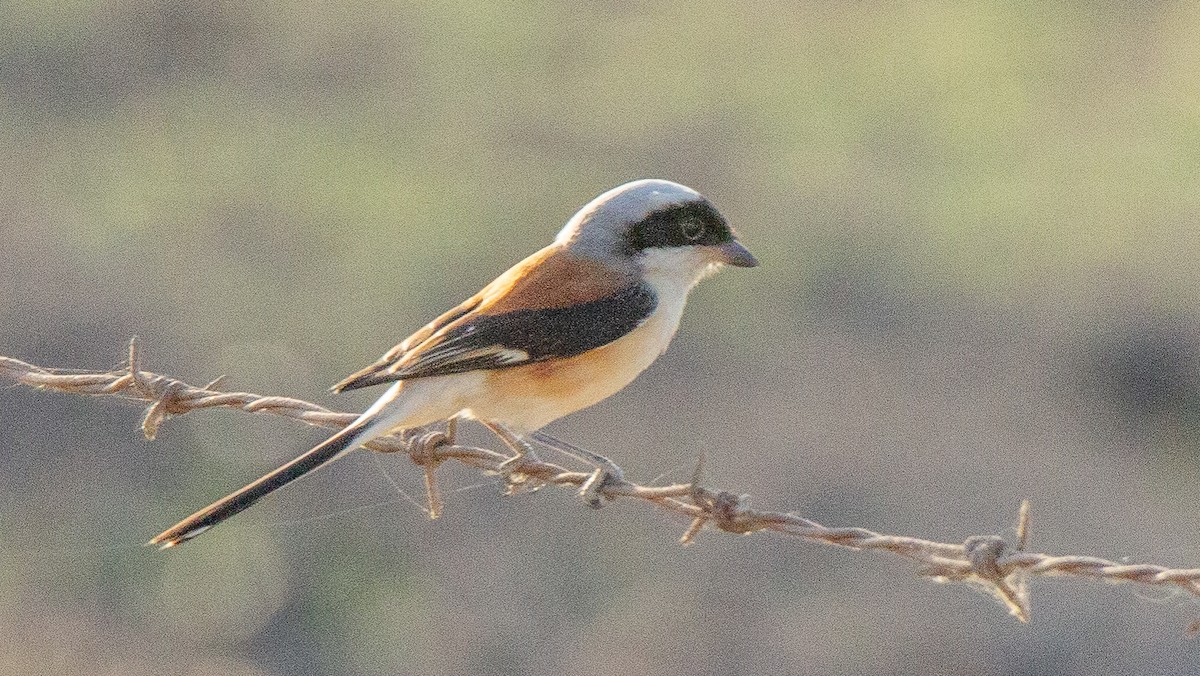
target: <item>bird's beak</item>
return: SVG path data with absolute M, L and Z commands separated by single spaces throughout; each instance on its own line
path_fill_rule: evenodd
M 742 244 L 735 240 L 732 240 L 714 247 L 717 259 L 721 263 L 738 267 L 754 267 L 758 265 L 758 261 Z

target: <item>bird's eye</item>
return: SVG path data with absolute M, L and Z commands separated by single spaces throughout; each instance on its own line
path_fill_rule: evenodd
M 691 242 L 699 241 L 705 232 L 705 225 L 700 221 L 692 219 L 687 219 L 681 225 L 681 232 L 686 241 Z

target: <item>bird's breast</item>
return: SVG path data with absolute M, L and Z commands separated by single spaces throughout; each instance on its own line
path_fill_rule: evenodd
M 682 294 L 661 294 L 655 312 L 643 324 L 624 336 L 606 345 L 567 359 L 556 359 L 487 372 L 484 391 L 470 412 L 477 417 L 502 421 L 522 431 L 536 430 L 556 419 L 599 402 L 628 385 L 667 348 L 678 326 L 687 291 Z

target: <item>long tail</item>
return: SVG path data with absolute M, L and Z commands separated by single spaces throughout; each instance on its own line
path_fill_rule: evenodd
M 361 443 L 366 443 L 370 438 L 364 439 L 373 426 L 371 416 L 365 415 L 361 418 L 304 454 L 239 490 L 198 511 L 150 540 L 146 546 L 156 545 L 161 549 L 169 548 L 196 537 L 216 525 L 246 509 L 267 495 L 344 455 Z

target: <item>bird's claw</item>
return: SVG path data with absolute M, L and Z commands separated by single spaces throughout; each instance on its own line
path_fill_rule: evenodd
M 531 445 L 514 432 L 501 423 L 494 421 L 480 421 L 492 432 L 515 454 L 501 463 L 496 469 L 496 473 L 500 476 L 503 483 L 503 491 L 505 495 L 512 495 L 529 492 L 533 492 L 544 486 L 544 482 L 540 481 L 521 471 L 521 467 L 527 460 L 535 463 L 541 462 Z
M 594 509 L 600 509 L 603 505 L 604 496 L 602 492 L 605 487 L 618 483 L 623 480 L 619 468 L 613 465 L 609 467 L 597 467 L 579 487 L 578 494 L 582 501 L 588 506 Z

